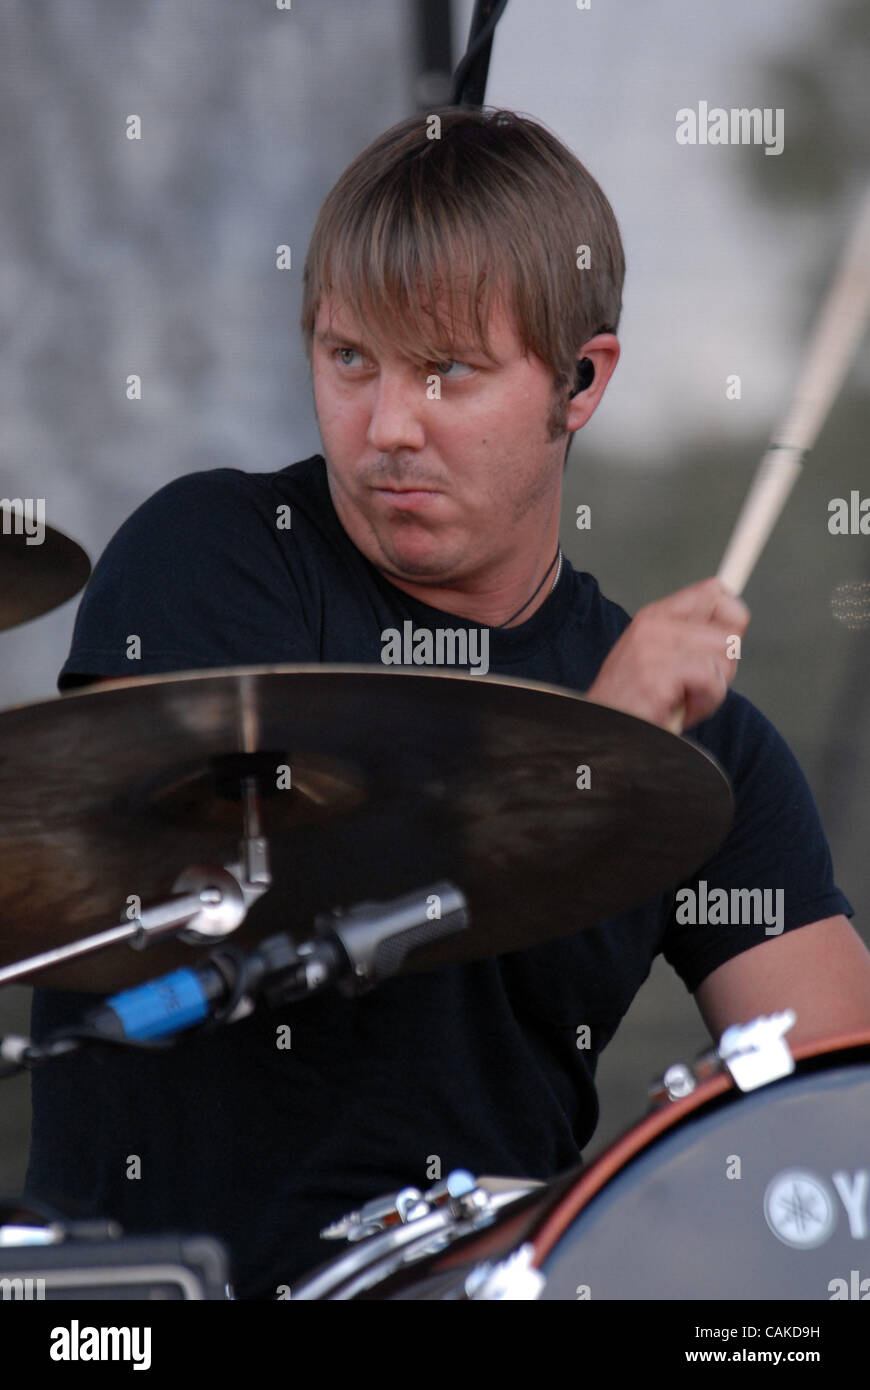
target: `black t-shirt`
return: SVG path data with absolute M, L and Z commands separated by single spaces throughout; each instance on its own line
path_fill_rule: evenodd
M 439 1167 L 543 1179 L 576 1165 L 597 1121 L 595 1065 L 661 950 L 692 992 L 723 961 L 769 938 L 763 926 L 678 926 L 672 892 L 617 920 L 513 955 L 391 981 L 353 1002 L 329 993 L 276 1012 L 265 1008 L 211 1038 L 189 1035 L 167 1055 L 91 1050 L 35 1071 L 33 1136 L 27 1191 L 95 1216 L 114 1216 L 129 1230 L 213 1233 L 230 1245 L 238 1294 L 264 1295 L 328 1258 L 334 1248 L 318 1239 L 318 1230 L 363 1201 L 410 1183 L 425 1186 Z M 118 531 L 95 570 L 81 606 L 61 688 L 95 676 L 130 676 L 213 667 L 306 662 L 380 664 L 383 632 L 410 619 L 418 628 L 477 626 L 409 598 L 378 574 L 345 534 L 332 506 L 323 459 L 319 455 L 270 475 L 223 469 L 181 477 L 151 498 Z M 689 734 L 720 761 L 733 783 L 735 822 L 723 846 L 697 874 L 713 887 L 784 889 L 785 930 L 852 909 L 833 881 L 830 853 L 804 775 L 778 732 L 748 701 L 732 691 L 714 716 Z M 586 691 L 630 618 L 601 594 L 594 578 L 566 564 L 555 590 L 525 624 L 489 633 L 489 671 Z M 33 1029 L 37 1036 L 76 1017 L 95 997 L 35 991 Z M 276 1047 L 276 1027 L 292 1023 L 292 1048 Z M 589 1049 L 577 1046 L 580 1025 L 592 1028 Z M 130 660 L 130 635 L 141 638 L 141 658 Z

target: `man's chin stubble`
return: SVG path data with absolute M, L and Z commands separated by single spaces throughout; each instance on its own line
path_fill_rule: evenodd
M 400 568 L 395 568 L 392 563 L 386 563 L 379 566 L 381 571 L 388 579 L 408 582 L 413 581 L 423 584 L 442 585 L 448 584 L 453 576 L 452 571 L 445 571 L 442 564 L 434 562 L 419 562 L 415 564 L 405 564 Z

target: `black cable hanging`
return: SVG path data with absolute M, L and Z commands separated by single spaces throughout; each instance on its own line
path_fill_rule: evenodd
M 451 105 L 480 108 L 483 104 L 490 61 L 493 36 L 497 24 L 507 5 L 507 0 L 476 0 L 472 17 L 467 48 L 454 73 Z

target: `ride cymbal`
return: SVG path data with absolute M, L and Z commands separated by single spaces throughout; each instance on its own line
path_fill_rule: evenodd
M 235 861 L 242 830 L 240 776 L 255 776 L 274 883 L 230 940 L 246 946 L 281 928 L 305 938 L 317 913 L 369 899 L 390 899 L 441 878 L 452 880 L 468 897 L 472 928 L 415 953 L 410 965 L 418 969 L 518 950 L 612 918 L 679 884 L 709 858 L 727 834 L 733 806 L 727 778 L 709 754 L 659 728 L 557 688 L 520 680 L 317 665 L 213 671 L 112 683 L 0 714 L 0 966 L 112 925 L 124 917 L 130 898 L 144 905 L 170 895 L 178 874 L 191 863 Z M 197 960 L 205 950 L 170 941 L 138 953 L 120 945 L 40 974 L 40 984 L 104 992 Z

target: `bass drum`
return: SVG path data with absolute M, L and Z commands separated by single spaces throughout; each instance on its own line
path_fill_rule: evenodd
M 542 1186 L 493 1196 L 485 1179 L 462 1200 L 463 1214 L 434 1210 L 415 1221 L 374 1234 L 292 1290 L 292 1298 L 410 1300 L 532 1299 L 817 1300 L 870 1297 L 870 1034 L 860 1034 L 794 1048 L 795 1072 L 749 1092 L 740 1091 L 727 1071 L 711 1076 L 682 1100 L 665 1102 L 588 1166 Z

